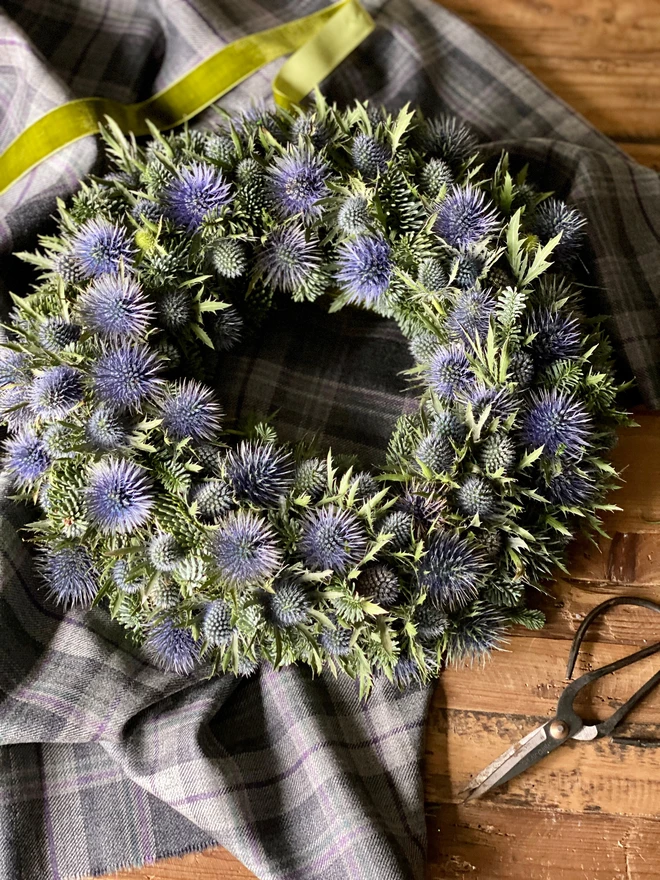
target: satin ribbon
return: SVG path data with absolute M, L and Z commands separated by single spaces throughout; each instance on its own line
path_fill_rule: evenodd
M 276 102 L 285 109 L 297 104 L 356 48 L 371 32 L 375 26 L 373 20 L 358 0 L 341 0 L 315 13 L 239 39 L 219 50 L 165 89 L 142 102 L 128 105 L 110 99 L 95 97 L 74 100 L 51 110 L 18 135 L 0 156 L 0 194 L 47 157 L 79 139 L 98 133 L 98 125 L 107 116 L 112 117 L 123 131 L 141 135 L 148 133 L 147 119 L 162 130 L 175 127 L 195 116 L 263 66 L 285 55 L 291 56 L 280 69 L 273 82 L 273 93 Z

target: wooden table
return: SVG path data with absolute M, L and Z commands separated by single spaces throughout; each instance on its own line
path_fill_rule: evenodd
M 655 880 L 660 877 L 660 749 L 641 749 L 604 742 L 570 744 L 554 753 L 537 767 L 478 803 L 461 805 L 457 793 L 465 782 L 519 737 L 551 715 L 563 686 L 569 641 L 585 613 L 602 599 L 621 592 L 660 599 L 660 526 L 652 522 L 660 519 L 660 414 L 640 414 L 640 428 L 622 431 L 615 457 L 618 467 L 626 466 L 626 483 L 615 499 L 624 511 L 607 516 L 607 529 L 612 538 L 597 548 L 581 542 L 572 553 L 569 578 L 560 578 L 551 597 L 539 603 L 547 613 L 548 625 L 540 634 L 516 629 L 503 653 L 496 654 L 483 670 L 447 669 L 434 695 L 427 730 L 425 785 L 429 840 L 428 880 L 467 878 L 482 880 Z M 500 44 L 639 161 L 660 168 L 660 2 L 656 0 L 444 0 L 446 4 Z M 658 623 L 648 611 L 617 609 L 596 632 L 597 639 L 586 645 L 577 672 L 611 661 L 658 637 Z M 114 880 L 234 880 L 254 876 L 223 849 L 219 848 L 113 876 Z M 589 704 L 597 717 L 607 715 L 656 670 L 652 659 L 591 690 Z M 660 689 L 631 715 L 631 730 L 640 732 L 660 722 Z M 656 726 L 649 735 L 660 737 Z

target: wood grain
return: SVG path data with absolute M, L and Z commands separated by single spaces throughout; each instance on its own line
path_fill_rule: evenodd
M 558 579 L 550 595 L 534 597 L 534 603 L 545 611 L 549 623 L 540 634 L 517 628 L 505 649 L 481 670 L 448 669 L 436 689 L 427 728 L 425 784 L 429 839 L 427 880 L 658 880 L 660 843 L 660 748 L 643 750 L 607 742 L 569 744 L 533 769 L 477 803 L 461 804 L 458 793 L 468 780 L 519 737 L 551 716 L 564 683 L 567 646 L 585 614 L 602 599 L 624 592 L 660 600 L 660 466 L 660 415 L 640 414 L 640 428 L 622 431 L 614 456 L 619 467 L 626 467 L 626 482 L 614 498 L 623 510 L 607 516 L 608 538 L 595 545 L 578 540 L 571 551 L 569 574 Z M 660 170 L 660 4 L 655 0 L 443 0 L 445 4 L 499 44 L 638 161 Z M 651 612 L 619 608 L 595 629 L 578 664 L 581 672 L 656 639 L 660 628 Z M 254 876 L 221 847 L 112 876 L 115 880 L 240 880 Z M 650 660 L 597 685 L 577 707 L 599 718 L 610 713 L 656 668 Z M 630 733 L 660 736 L 660 690 L 646 699 L 631 716 Z

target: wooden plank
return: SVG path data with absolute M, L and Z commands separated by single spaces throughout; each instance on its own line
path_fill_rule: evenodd
M 631 819 L 587 813 L 578 815 L 521 810 L 514 807 L 486 804 L 444 805 L 430 810 L 428 815 L 429 853 L 427 880 L 454 880 L 459 877 L 486 880 L 524 878 L 528 880 L 658 880 L 657 854 L 660 850 L 660 822 L 643 819 Z

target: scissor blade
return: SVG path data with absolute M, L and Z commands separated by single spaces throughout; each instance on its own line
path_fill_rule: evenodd
M 468 793 L 465 802 L 478 798 L 488 791 L 500 785 L 521 773 L 555 749 L 562 742 L 549 737 L 546 724 L 535 729 L 511 747 L 474 778 L 464 791 Z

